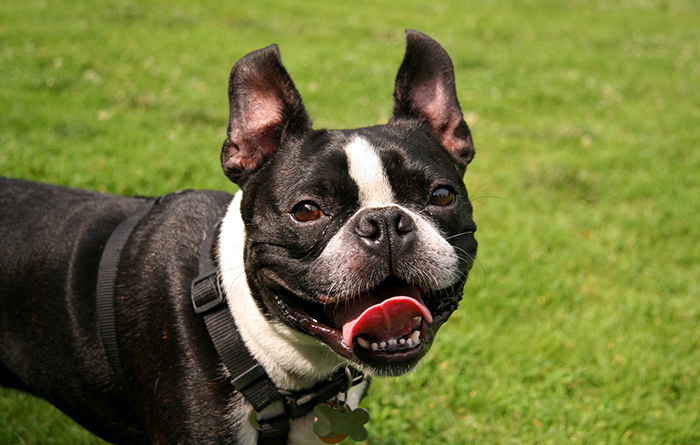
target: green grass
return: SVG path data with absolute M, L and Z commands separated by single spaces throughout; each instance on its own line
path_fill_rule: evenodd
M 403 55 L 403 29 L 415 28 L 441 41 L 455 61 L 459 98 L 474 134 L 477 155 L 465 178 L 474 200 L 480 252 L 459 311 L 442 330 L 430 355 L 416 372 L 402 378 L 378 379 L 363 404 L 371 413 L 369 444 L 700 444 L 700 223 L 700 4 L 693 0 L 464 1 L 458 0 L 333 2 L 313 0 L 215 2 L 114 0 L 105 2 L 4 0 L 0 5 L 0 174 L 122 194 L 159 194 L 182 188 L 234 189 L 219 171 L 218 156 L 227 118 L 226 81 L 231 64 L 247 52 L 276 42 L 318 128 L 372 125 L 388 119 L 393 78 Z M 97 441 L 47 405 L 11 390 L 0 392 L 0 443 L 93 443 Z

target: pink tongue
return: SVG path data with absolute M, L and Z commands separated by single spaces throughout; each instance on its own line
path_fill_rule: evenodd
M 342 331 L 343 339 L 346 345 L 351 346 L 354 338 L 363 333 L 374 339 L 398 339 L 407 334 L 416 327 L 411 327 L 411 320 L 417 316 L 424 318 L 428 323 L 432 322 L 432 316 L 429 310 L 421 301 L 405 296 L 396 296 L 374 305 L 366 309 L 358 316 L 343 323 Z

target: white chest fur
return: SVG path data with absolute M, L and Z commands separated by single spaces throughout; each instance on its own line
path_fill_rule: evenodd
M 252 297 L 245 278 L 243 256 L 245 237 L 245 228 L 240 213 L 240 205 L 243 193 L 239 191 L 235 196 L 222 222 L 219 241 L 219 260 L 223 289 L 229 307 L 238 327 L 243 340 L 255 358 L 265 369 L 267 373 L 278 388 L 295 391 L 310 386 L 333 374 L 336 370 L 345 366 L 346 361 L 311 336 L 294 330 L 281 323 L 271 322 L 261 313 Z M 289 445 L 322 443 L 312 431 L 314 416 L 311 412 L 309 415 L 291 422 L 290 429 Z M 245 415 L 245 419 L 239 433 L 239 444 L 257 444 L 257 432 L 249 421 L 252 406 L 246 403 L 246 407 L 235 409 L 237 416 Z M 365 391 L 366 384 L 361 384 L 351 389 L 348 395 L 348 405 L 353 409 L 357 407 L 361 398 Z M 279 404 L 268 407 L 257 415 L 261 419 L 273 417 L 282 413 L 282 406 Z

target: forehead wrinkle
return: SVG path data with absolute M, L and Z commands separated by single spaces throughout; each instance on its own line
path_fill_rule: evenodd
M 376 148 L 364 138 L 360 136 L 356 136 L 353 140 L 344 147 L 345 152 L 347 156 L 350 176 L 358 186 L 360 202 L 361 207 L 375 207 L 395 204 L 396 202 L 390 182 L 383 164 L 379 156 Z

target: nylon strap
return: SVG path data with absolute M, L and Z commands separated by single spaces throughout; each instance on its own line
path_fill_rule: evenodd
M 122 250 L 129 236 L 137 224 L 153 207 L 157 203 L 157 199 L 149 199 L 138 207 L 135 212 L 120 223 L 110 236 L 105 246 L 99 263 L 96 288 L 96 311 L 100 335 L 109 362 L 119 387 L 123 390 L 127 390 L 128 386 L 119 359 L 116 333 L 114 292 L 118 265 Z

